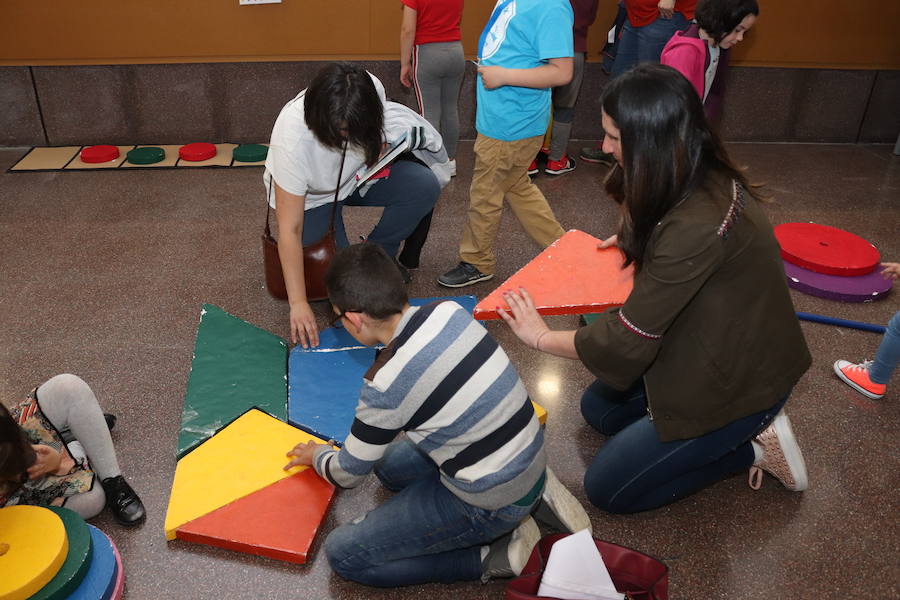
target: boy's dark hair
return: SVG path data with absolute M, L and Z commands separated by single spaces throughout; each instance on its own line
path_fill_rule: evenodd
M 331 303 L 342 312 L 357 312 L 364 313 L 375 319 L 384 319 L 401 312 L 409 300 L 402 277 L 393 260 L 377 245 L 370 243 L 361 243 L 339 250 L 328 269 L 325 281 Z
M 24 432 L 15 421 L 6 407 L 0 403 L 0 495 L 7 495 L 13 492 L 24 482 L 23 478 L 26 471 L 36 460 L 36 455 Z
M 752 14 L 758 17 L 759 11 L 757 0 L 700 0 L 697 4 L 695 11 L 695 18 L 699 26 L 703 30 L 718 43 L 739 25 L 747 15 Z
M 622 163 L 612 170 L 606 180 L 606 190 L 615 201 L 622 205 L 622 222 L 620 226 L 618 245 L 625 255 L 627 265 L 633 263 L 638 271 L 642 266 L 646 246 L 657 223 L 679 202 L 704 183 L 710 173 L 719 172 L 740 183 L 748 194 L 754 195 L 744 176 L 731 161 L 720 140 L 707 122 L 702 104 L 694 88 L 682 74 L 671 67 L 655 63 L 643 63 L 612 80 L 603 91 L 602 109 L 615 123 L 620 132 Z
M 304 100 L 305 122 L 320 143 L 329 148 L 341 150 L 346 142 L 360 148 L 365 155 L 366 164 L 372 166 L 378 159 L 382 150 L 383 136 L 383 106 L 371 77 L 365 69 L 347 62 L 329 63 L 320 70 L 307 89 Z

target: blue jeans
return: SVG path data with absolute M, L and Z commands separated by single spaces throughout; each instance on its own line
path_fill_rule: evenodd
M 480 548 L 513 530 L 532 510 L 533 504 L 523 506 L 511 505 L 495 510 L 482 509 L 468 504 L 454 495 L 441 483 L 438 469 L 434 463 L 405 438 L 391 443 L 383 459 L 375 466 L 375 473 L 386 487 L 398 493 L 362 518 L 336 528 L 326 539 L 324 549 L 333 570 L 342 577 L 362 584 L 380 587 L 390 587 L 435 582 L 449 583 L 460 580 L 478 580 L 482 574 Z
M 582 397 L 581 410 L 586 421 L 597 430 L 610 437 L 597 453 L 585 473 L 584 484 L 587 496 L 593 504 L 611 513 L 632 513 L 656 508 L 678 500 L 753 464 L 755 455 L 750 441 L 771 422 L 784 405 L 787 396 L 767 410 L 737 420 L 719 429 L 699 437 L 665 442 L 660 441 L 654 426 L 647 414 L 646 395 L 643 380 L 639 381 L 626 391 L 618 391 L 598 381 L 589 386 Z
M 886 384 L 900 361 L 900 310 L 889 321 L 884 336 L 875 356 L 873 364 L 869 367 L 869 377 L 874 383 Z
M 617 47 L 615 61 L 612 68 L 611 77 L 616 77 L 641 62 L 658 62 L 664 46 L 675 33 L 686 28 L 689 22 L 681 13 L 675 12 L 671 19 L 658 18 L 652 22 L 642 27 L 634 27 L 626 18 Z
M 390 257 L 396 256 L 401 242 L 410 237 L 417 227 L 431 212 L 441 192 L 437 179 L 430 169 L 417 162 L 409 160 L 400 160 L 393 163 L 388 177 L 379 181 L 369 188 L 363 197 L 357 192 L 338 203 L 335 219 L 335 234 L 338 247 L 346 247 L 348 242 L 342 216 L 342 206 L 379 206 L 385 207 L 380 220 L 367 239 L 382 247 Z M 333 204 L 329 204 L 305 211 L 302 238 L 302 243 L 305 247 L 318 241 L 327 233 Z

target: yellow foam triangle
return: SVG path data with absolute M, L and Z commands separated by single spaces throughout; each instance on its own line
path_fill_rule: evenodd
M 536 415 L 541 425 L 546 425 L 547 414 L 546 410 L 540 405 L 533 401 L 532 400 L 532 404 Z
M 320 439 L 285 423 L 257 409 L 251 409 L 178 461 L 165 522 L 166 539 L 175 539 L 177 527 L 267 486 L 308 467 L 301 467 L 284 472 L 283 467 L 290 460 L 285 454 L 297 444 L 311 440 L 326 443 Z

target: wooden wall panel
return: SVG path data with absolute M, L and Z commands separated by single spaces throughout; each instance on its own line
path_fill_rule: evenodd
M 397 56 L 400 2 L 396 0 L 330 0 L 315 3 L 304 0 L 285 0 L 280 4 L 239 6 L 237 0 L 92 0 L 86 3 L 57 0 L 3 0 L 4 19 L 0 27 L 0 65 L 50 65 L 312 60 L 333 59 L 391 59 Z M 762 14 L 758 25 L 735 51 L 733 64 L 751 66 L 900 69 L 900 2 L 877 0 L 820 0 L 815 3 L 778 0 L 760 0 Z M 467 53 L 474 54 L 479 34 L 494 4 L 493 0 L 467 0 L 463 20 L 463 40 Z M 596 61 L 617 7 L 612 0 L 602 0 L 597 20 L 589 35 L 589 60 Z

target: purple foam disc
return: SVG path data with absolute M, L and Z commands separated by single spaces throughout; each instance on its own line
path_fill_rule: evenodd
M 892 289 L 892 281 L 883 277 L 879 268 L 872 272 L 863 275 L 847 277 L 817 273 L 784 261 L 784 265 L 789 287 L 793 288 L 808 294 L 828 299 L 849 302 L 869 302 L 883 298 Z

